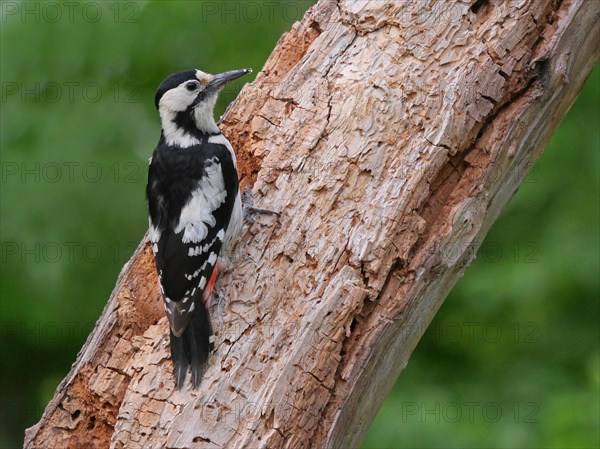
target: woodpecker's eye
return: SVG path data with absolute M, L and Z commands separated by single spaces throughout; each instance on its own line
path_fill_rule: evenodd
M 199 85 L 199 83 L 195 81 L 190 81 L 192 82 L 188 82 L 185 86 L 188 91 L 193 91 L 197 89 Z

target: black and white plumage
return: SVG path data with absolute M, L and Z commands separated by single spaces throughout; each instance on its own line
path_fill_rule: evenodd
M 175 384 L 179 389 L 183 384 L 190 365 L 193 385 L 198 386 L 208 359 L 212 330 L 207 307 L 203 300 L 203 295 L 208 286 L 220 254 L 231 246 L 242 228 L 242 212 L 235 155 L 230 143 L 221 133 L 213 118 L 213 111 L 221 86 L 252 71 L 245 69 L 211 75 L 195 69 L 175 73 L 161 83 L 156 94 L 155 102 L 161 118 L 162 128 L 160 139 L 150 161 L 146 193 L 149 211 L 150 236 L 166 312 L 170 326 L 172 359 L 174 364 Z

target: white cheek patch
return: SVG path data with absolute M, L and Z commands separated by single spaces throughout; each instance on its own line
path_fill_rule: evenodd
M 192 104 L 196 97 L 196 93 L 188 91 L 185 86 L 187 81 L 177 87 L 166 92 L 159 101 L 159 110 L 168 110 L 177 112 L 184 111 Z
M 184 129 L 177 126 L 175 119 L 177 113 L 187 110 L 196 99 L 197 93 L 188 91 L 185 86 L 187 81 L 174 88 L 164 94 L 159 103 L 159 112 L 161 119 L 163 132 L 167 145 L 176 146 L 187 148 L 199 144 L 199 140 Z

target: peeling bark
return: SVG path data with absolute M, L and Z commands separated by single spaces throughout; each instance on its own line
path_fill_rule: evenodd
M 160 304 L 154 265 L 146 237 L 124 269 L 96 327 L 38 423 L 26 432 L 25 448 L 256 448 L 337 448 L 356 447 L 442 301 L 473 258 L 486 233 L 536 161 L 599 58 L 599 2 L 586 0 L 371 1 L 321 1 L 283 36 L 255 82 L 245 87 L 221 124 L 238 154 L 242 184 L 253 184 L 256 205 L 282 211 L 281 218 L 262 217 L 246 229 L 229 262 L 235 269 L 221 277 L 211 313 L 216 332 L 215 349 L 200 390 L 174 391 L 168 344 L 168 326 Z

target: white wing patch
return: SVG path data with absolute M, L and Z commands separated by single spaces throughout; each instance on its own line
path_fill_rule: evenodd
M 213 245 L 218 238 L 223 243 L 225 232 L 221 229 L 213 240 L 205 245 L 199 245 L 195 247 L 190 247 L 188 253 L 189 257 L 197 256 L 207 252 Z
M 193 273 L 191 274 L 187 274 L 185 275 L 188 280 L 192 280 L 194 278 L 198 277 L 199 274 L 206 268 L 207 264 L 214 265 L 217 259 L 217 253 L 211 252 L 210 256 L 205 260 L 202 266 Z
M 204 276 L 200 278 L 199 287 L 201 290 L 204 290 L 205 287 L 207 282 L 207 280 Z
M 213 158 L 213 164 L 206 169 L 206 175 L 198 184 L 197 188 L 193 191 L 190 199 L 186 205 L 182 209 L 178 224 L 174 231 L 177 234 L 183 231 L 182 243 L 198 243 L 204 240 L 208 234 L 208 226 L 214 227 L 217 223 L 213 213 L 225 202 L 227 194 L 221 169 L 221 165 L 216 158 Z

